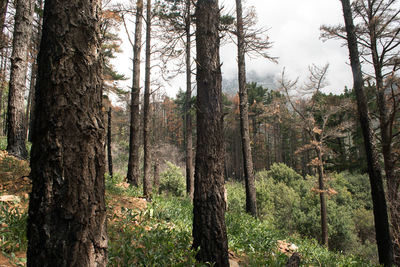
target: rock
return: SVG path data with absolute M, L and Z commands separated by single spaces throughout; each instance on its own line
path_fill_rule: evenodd
M 232 267 L 239 267 L 239 266 L 238 262 L 235 261 L 231 259 L 229 259 L 229 266 Z
M 21 201 L 20 197 L 19 197 L 15 195 L 4 195 L 0 196 L 0 202 L 19 202 Z

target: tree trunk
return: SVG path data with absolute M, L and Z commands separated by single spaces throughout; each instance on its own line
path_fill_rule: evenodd
M 36 118 L 34 122 L 31 159 L 31 168 L 32 190 L 30 197 L 27 233 L 28 237 L 27 266 L 107 266 L 107 240 L 104 174 L 105 170 L 104 131 L 102 108 L 102 68 L 100 53 L 100 32 L 99 25 L 101 13 L 101 1 L 85 0 L 53 0 L 45 2 L 43 33 L 38 61 L 38 79 L 36 89 L 37 104 L 35 108 Z
M 239 83 L 240 115 L 240 125 L 242 141 L 243 164 L 245 177 L 246 197 L 246 212 L 255 217 L 257 216 L 256 195 L 254 173 L 250 141 L 248 111 L 248 100 L 246 84 L 245 54 L 245 45 L 242 12 L 242 5 L 241 0 L 236 0 L 237 21 L 238 57 L 238 79 Z
M 393 263 L 393 250 L 388 219 L 387 208 L 380 166 L 378 161 L 379 159 L 375 145 L 374 136 L 372 131 L 370 118 L 368 112 L 368 107 L 363 88 L 363 80 L 357 45 L 357 41 L 351 11 L 350 0 L 341 0 L 346 28 L 348 46 L 349 50 L 354 82 L 354 88 L 356 95 L 359 117 L 362 129 L 367 160 L 368 170 L 370 180 L 374 214 L 376 236 L 379 258 L 379 262 L 387 266 L 391 266 Z
M 154 163 L 153 183 L 154 189 L 155 187 L 157 191 L 159 187 L 159 168 L 160 166 L 159 161 L 157 158 Z
M 5 36 L 3 32 L 5 27 L 5 23 L 7 11 L 8 3 L 9 0 L 2 0 L 0 4 L 0 51 L 4 48 L 6 44 L 6 40 Z
M 108 162 L 108 170 L 110 177 L 113 177 L 113 170 L 112 151 L 112 107 L 110 107 L 108 111 L 108 115 L 107 132 L 107 150 L 108 158 L 107 156 Z
M 37 68 L 37 55 L 36 57 L 31 71 L 30 91 L 29 96 L 30 94 L 30 98 L 28 101 L 28 105 L 26 115 L 27 113 L 27 121 L 26 125 L 28 131 L 29 128 L 28 135 L 28 141 L 32 142 L 32 130 L 34 117 L 35 97 L 35 89 L 38 69 Z M 39 53 L 40 45 L 41 38 L 42 34 L 43 16 L 40 14 L 38 14 L 38 21 L 36 37 L 35 44 L 36 55 Z M 43 10 L 43 0 L 39 0 L 38 3 L 39 10 Z
M 196 257 L 198 261 L 214 263 L 218 267 L 229 266 L 227 236 L 225 222 L 224 178 L 223 173 L 224 166 L 223 117 L 221 81 L 222 81 L 219 53 L 219 8 L 217 0 L 198 0 L 196 9 L 197 78 L 197 143 L 195 169 L 195 178 L 193 232 L 193 248 L 199 250 Z
M 186 89 L 185 110 L 185 114 L 186 142 L 186 185 L 187 195 L 193 200 L 194 186 L 194 177 L 193 154 L 192 126 L 191 105 L 192 98 L 191 94 L 192 92 L 191 69 L 191 33 L 190 29 L 191 23 L 191 0 L 186 0 L 186 14 L 185 23 L 186 45 Z
M 131 100 L 130 123 L 129 155 L 127 178 L 127 181 L 131 184 L 137 187 L 139 180 L 139 139 L 140 117 L 139 111 L 140 89 L 140 57 L 141 47 L 142 25 L 143 4 L 143 0 L 137 0 L 136 21 L 135 27 L 135 31 L 133 63 L 133 72 L 132 85 Z
M 25 144 L 26 138 L 24 111 L 25 113 L 24 101 L 27 67 L 27 60 L 28 48 L 31 37 L 33 13 L 34 5 L 33 0 L 16 0 L 16 9 L 14 30 L 13 39 L 13 49 L 11 57 L 11 69 L 9 87 L 8 109 L 7 116 L 7 152 L 21 158 L 27 158 L 28 154 Z
M 321 232 L 321 240 L 323 245 L 327 247 L 328 247 L 328 230 L 327 213 L 327 209 L 325 193 L 324 178 L 324 172 L 322 154 L 321 149 L 322 148 L 318 147 L 316 152 L 318 156 L 319 163 L 317 169 L 318 167 L 318 176 L 319 192 L 320 200 Z
M 149 125 L 150 113 L 150 82 L 151 84 L 150 76 L 151 68 L 150 64 L 151 48 L 151 0 L 147 0 L 146 19 L 146 48 L 145 71 L 145 80 L 144 103 L 143 110 L 144 114 L 143 131 L 144 160 L 144 168 L 143 189 L 143 193 L 146 198 L 151 198 L 152 189 L 152 185 L 150 181 L 151 162 L 150 141 L 150 129 Z
M 374 22 L 375 18 L 373 12 L 372 14 L 373 9 L 371 1 L 368 1 L 368 19 L 370 27 L 369 28 L 369 35 L 371 46 L 370 45 L 372 59 L 375 75 L 376 87 L 377 105 L 379 116 L 382 151 L 384 162 L 384 168 L 387 182 L 388 198 L 391 215 L 393 237 L 395 241 L 399 241 L 400 237 L 399 229 L 400 227 L 400 206 L 398 193 L 399 189 L 399 180 L 395 173 L 395 164 L 392 151 L 392 132 L 388 108 L 388 104 L 386 98 L 382 70 L 382 63 L 380 60 L 377 44 L 376 22 Z M 396 265 L 400 265 L 400 251 L 399 242 L 394 242 L 393 241 L 394 251 L 394 257 Z

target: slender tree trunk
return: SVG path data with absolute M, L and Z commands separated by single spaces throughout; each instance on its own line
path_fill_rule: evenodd
M 144 167 L 143 190 L 144 196 L 147 198 L 151 198 L 152 189 L 152 185 L 150 181 L 151 164 L 150 139 L 150 127 L 149 123 L 150 115 L 150 88 L 151 82 L 150 78 L 151 72 L 150 60 L 151 52 L 151 0 L 147 0 L 146 17 L 146 48 L 145 71 L 145 78 L 144 105 L 143 110 L 144 114 L 143 133 L 144 157 Z
M 391 215 L 392 226 L 392 232 L 394 240 L 393 244 L 394 248 L 394 257 L 396 265 L 400 265 L 400 246 L 399 242 L 400 236 L 400 215 L 399 190 L 399 177 L 396 177 L 394 160 L 392 150 L 392 132 L 388 108 L 388 104 L 386 98 L 382 70 L 382 63 L 380 60 L 377 43 L 375 18 L 373 12 L 372 14 L 373 9 L 371 1 L 368 1 L 368 19 L 370 27 L 369 28 L 369 35 L 371 46 L 370 46 L 375 75 L 376 87 L 377 104 L 379 116 L 382 151 L 384 162 L 384 168 L 386 176 L 388 194 L 388 198 Z
M 143 0 L 137 0 L 136 21 L 135 27 L 135 31 L 133 63 L 133 72 L 132 85 L 131 100 L 130 123 L 129 155 L 127 178 L 127 181 L 131 184 L 137 187 L 139 180 L 139 138 L 140 118 L 139 111 L 140 89 L 140 58 L 141 46 L 142 26 L 143 4 Z
M 319 187 L 320 205 L 321 227 L 321 238 L 322 244 L 328 247 L 328 230 L 327 213 L 327 209 L 325 193 L 324 176 L 324 172 L 322 154 L 321 149 L 319 146 L 316 150 L 318 157 L 319 163 L 317 167 L 318 169 L 318 181 Z
M 45 2 L 43 34 L 38 61 L 38 79 L 36 89 L 37 104 L 35 108 L 36 118 L 34 122 L 31 159 L 31 168 L 32 190 L 29 204 L 27 266 L 107 266 L 107 239 L 104 174 L 105 170 L 104 131 L 102 108 L 102 63 L 100 55 L 100 31 L 101 1 L 85 0 L 53 0 Z
M 37 58 L 36 58 L 32 67 L 31 74 L 30 91 L 29 96 L 30 94 L 30 100 L 28 100 L 28 105 L 26 115 L 27 113 L 27 121 L 26 126 L 28 131 L 29 128 L 28 137 L 28 141 L 32 142 L 32 130 L 34 117 L 35 97 L 35 90 L 37 75 L 38 68 L 37 63 Z M 43 16 L 44 15 L 38 14 L 38 21 L 36 37 L 35 43 L 35 47 L 36 53 L 38 53 L 40 48 L 40 43 L 42 34 Z M 40 10 L 43 10 L 43 0 L 39 0 L 38 2 L 38 6 Z
M 357 41 L 351 11 L 350 0 L 341 0 L 346 28 L 348 46 L 349 50 L 354 82 L 354 88 L 356 95 L 359 117 L 362 129 L 366 154 L 367 158 L 368 170 L 370 180 L 374 214 L 376 236 L 379 258 L 379 262 L 387 266 L 393 265 L 393 249 L 389 225 L 385 195 L 383 184 L 381 171 L 378 160 L 379 159 L 375 145 L 374 137 L 368 112 L 368 107 L 363 88 L 364 81 L 362 76 L 361 67 L 357 45 Z
M 7 47 L 3 49 L 2 58 L 1 78 L 0 97 L 0 114 L 1 122 L 2 126 L 1 135 L 7 135 L 6 114 L 6 100 L 4 96 L 5 96 L 5 89 L 8 83 L 7 84 L 6 77 L 7 71 L 8 57 L 8 53 L 9 49 Z
M 107 150 L 108 158 L 107 156 L 108 162 L 108 170 L 110 177 L 113 177 L 113 170 L 112 151 L 112 107 L 110 107 L 108 111 L 108 115 L 107 132 Z
M 191 33 L 190 29 L 191 23 L 191 0 L 186 0 L 186 14 L 185 23 L 186 45 L 186 89 L 185 110 L 185 114 L 186 142 L 186 149 L 185 147 L 186 155 L 186 188 L 187 194 L 192 200 L 194 191 L 194 177 L 193 154 L 192 124 L 191 107 L 192 96 L 191 65 Z
M 6 38 L 4 33 L 3 32 L 5 27 L 5 23 L 7 11 L 8 3 L 9 0 L 2 0 L 0 3 L 0 52 L 6 45 Z
M 27 158 L 27 152 L 25 144 L 26 138 L 24 112 L 24 98 L 26 82 L 27 64 L 27 60 L 28 48 L 31 36 L 34 2 L 33 0 L 16 0 L 16 9 L 14 30 L 13 39 L 13 49 L 11 57 L 11 69 L 9 87 L 8 109 L 7 116 L 7 151 L 11 154 L 23 158 Z
M 242 5 L 241 0 L 236 0 L 237 21 L 238 57 L 238 79 L 239 83 L 240 115 L 240 125 L 242 141 L 243 164 L 245 177 L 246 197 L 246 212 L 255 217 L 257 216 L 256 195 L 254 173 L 250 141 L 248 111 L 248 100 L 246 82 L 245 55 L 245 45 L 242 12 Z
M 154 189 L 155 187 L 157 191 L 159 187 L 159 170 L 160 164 L 158 159 L 155 159 L 154 164 L 154 168 L 153 172 L 154 170 L 153 177 L 153 183 Z
M 193 230 L 193 248 L 199 250 L 196 257 L 198 261 L 214 263 L 219 267 L 229 267 L 227 237 L 225 221 L 224 179 L 223 174 L 224 163 L 223 119 L 220 60 L 219 55 L 219 22 L 220 14 L 217 0 L 198 0 L 196 8 L 197 80 L 197 143 L 195 169 L 195 178 Z

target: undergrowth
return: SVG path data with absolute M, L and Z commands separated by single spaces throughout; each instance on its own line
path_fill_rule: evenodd
M 191 248 L 192 242 L 192 202 L 184 197 L 177 197 L 171 194 L 165 195 L 154 195 L 151 202 L 147 202 L 147 207 L 140 209 L 130 209 L 121 207 L 121 214 L 117 217 L 112 210 L 113 206 L 109 207 L 108 227 L 109 245 L 109 266 L 211 266 L 195 262 L 195 251 Z M 244 196 L 243 185 L 236 183 L 228 183 L 228 209 L 226 215 L 227 231 L 230 251 L 240 260 L 240 264 L 244 266 L 285 266 L 289 256 L 280 252 L 277 247 L 278 240 L 286 240 L 296 245 L 301 256 L 301 266 L 373 266 L 372 264 L 354 256 L 330 251 L 320 245 L 314 239 L 306 239 L 297 235 L 288 235 L 283 231 L 276 230 L 273 221 L 256 219 L 243 212 L 244 208 Z M 0 236 L 1 240 L 0 247 L 7 257 L 13 257 L 15 251 L 26 250 L 26 226 L 27 212 L 15 208 L 11 208 L 5 204 L 0 204 Z M 131 197 L 139 197 L 142 193 L 140 189 L 124 185 L 123 177 L 116 174 L 113 178 L 106 176 L 106 190 L 108 200 L 117 198 L 118 196 Z

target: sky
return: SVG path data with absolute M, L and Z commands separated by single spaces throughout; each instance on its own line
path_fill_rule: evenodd
M 327 78 L 328 84 L 322 92 L 339 94 L 343 91 L 345 86 L 352 87 L 352 81 L 351 70 L 348 64 L 348 52 L 347 47 L 342 45 L 343 43 L 337 40 L 321 41 L 320 36 L 320 25 L 335 25 L 343 22 L 341 4 L 340 0 L 282 0 L 278 1 L 256 0 L 247 0 L 242 3 L 244 7 L 254 6 L 258 16 L 258 26 L 269 29 L 267 33 L 273 45 L 270 51 L 270 55 L 278 58 L 277 64 L 260 57 L 253 59 L 246 58 L 246 68 L 248 73 L 254 72 L 259 76 L 273 76 L 279 78 L 284 68 L 287 75 L 292 80 L 299 78 L 300 83 L 305 82 L 308 74 L 308 66 L 314 64 L 321 66 L 330 63 Z M 221 47 L 222 74 L 224 79 L 235 79 L 237 75 L 237 50 L 233 44 Z M 113 63 L 119 72 L 124 73 L 127 77 L 131 77 L 131 66 L 132 50 L 123 30 L 121 32 L 123 53 L 117 56 Z M 175 96 L 179 88 L 185 89 L 184 75 L 172 81 L 164 86 L 165 92 L 171 97 Z M 220 5 L 227 11 L 234 11 L 235 0 L 220 0 Z M 122 86 L 128 86 L 132 83 L 128 80 Z

